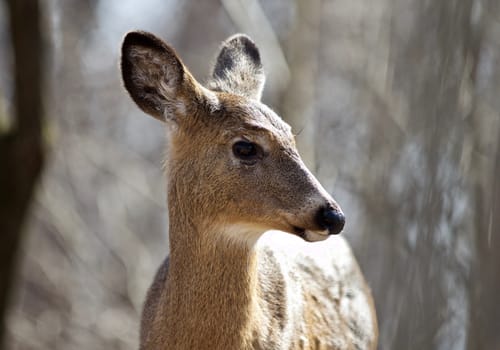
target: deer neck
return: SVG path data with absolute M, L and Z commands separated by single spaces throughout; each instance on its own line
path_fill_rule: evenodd
M 178 205 L 174 194 L 170 194 L 169 201 L 170 225 L 170 261 L 167 291 L 167 327 L 175 343 L 172 348 L 246 348 L 244 344 L 250 337 L 253 325 L 252 317 L 255 313 L 257 304 L 255 296 L 257 292 L 257 260 L 253 245 L 243 241 L 228 238 L 229 228 L 206 223 L 213 221 L 199 219 L 195 210 Z

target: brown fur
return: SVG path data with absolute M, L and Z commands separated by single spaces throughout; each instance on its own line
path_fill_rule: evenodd
M 357 264 L 345 241 L 339 236 L 328 238 L 318 216 L 322 207 L 340 212 L 340 208 L 302 163 L 289 126 L 271 110 L 259 101 L 264 83 L 264 76 L 257 47 L 247 36 L 235 35 L 222 45 L 208 90 L 196 82 L 172 48 L 150 33 L 132 32 L 126 36 L 122 50 L 122 69 L 124 84 L 134 101 L 147 113 L 170 124 L 169 154 L 167 158 L 170 254 L 158 272 L 146 298 L 141 327 L 141 349 L 375 349 L 377 340 L 377 327 L 372 298 Z M 254 163 L 247 163 L 233 153 L 233 145 L 241 140 L 258 145 L 259 153 Z M 294 233 L 309 241 L 326 240 L 321 243 L 309 243 L 289 233 Z

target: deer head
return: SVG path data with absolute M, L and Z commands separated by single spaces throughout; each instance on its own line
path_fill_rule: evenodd
M 254 43 L 246 35 L 235 35 L 223 43 L 210 79 L 205 87 L 196 81 L 172 48 L 154 35 L 144 32 L 130 32 L 124 39 L 121 64 L 124 84 L 136 104 L 146 113 L 170 125 L 170 150 L 166 165 L 169 177 L 169 208 L 171 216 L 199 227 L 234 226 L 246 227 L 245 232 L 257 235 L 267 230 L 274 229 L 285 231 L 311 241 L 322 240 L 341 231 L 345 221 L 341 209 L 306 167 L 299 156 L 291 129 L 278 115 L 260 101 L 265 79 L 259 52 Z

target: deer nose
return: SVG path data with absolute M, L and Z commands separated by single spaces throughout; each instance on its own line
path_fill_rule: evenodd
M 321 209 L 318 217 L 319 225 L 324 228 L 328 230 L 330 235 L 337 234 L 341 232 L 345 224 L 345 217 L 343 213 L 339 210 L 335 210 L 329 207 Z

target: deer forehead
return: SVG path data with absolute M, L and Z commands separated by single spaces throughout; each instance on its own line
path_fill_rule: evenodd
M 241 98 L 231 96 L 228 100 L 226 95 L 222 100 L 220 104 L 224 119 L 223 134 L 231 138 L 243 137 L 256 142 L 261 141 L 270 144 L 270 143 L 295 148 L 295 144 L 294 137 L 291 131 L 291 127 L 278 116 L 277 114 L 264 104 L 254 100 L 241 101 Z

